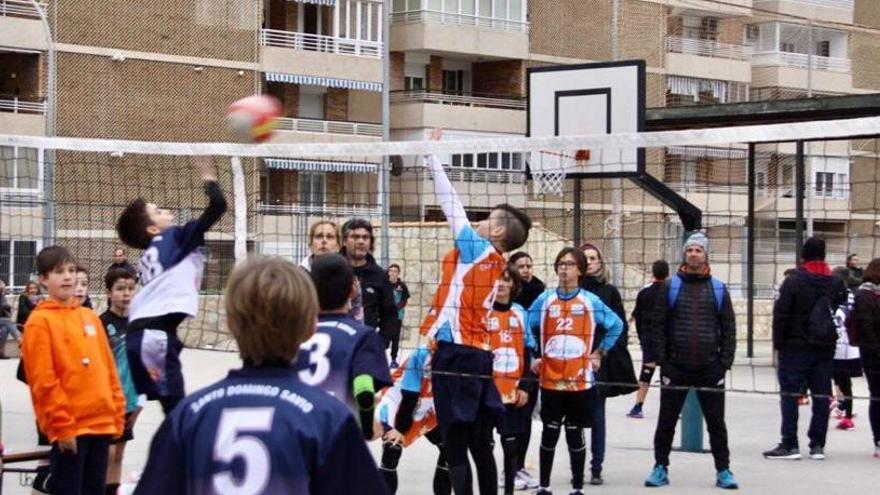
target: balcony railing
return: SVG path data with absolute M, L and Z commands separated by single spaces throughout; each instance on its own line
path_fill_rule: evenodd
M 486 17 L 469 14 L 450 13 L 425 9 L 392 13 L 391 22 L 395 24 L 432 23 L 448 24 L 466 26 L 472 26 L 484 29 L 500 31 L 527 33 L 530 25 L 526 22 Z
M 818 6 L 852 10 L 854 9 L 854 0 L 787 0 L 796 3 Z M 757 0 L 753 3 L 758 4 L 773 1 L 778 1 L 776 0 Z
M 407 91 L 396 91 L 392 93 L 390 99 L 391 103 L 429 103 L 462 106 L 497 108 L 521 110 L 526 108 L 526 103 L 523 98 L 502 96 L 498 95 L 490 96 L 478 96 L 468 95 L 446 94 L 439 92 L 432 92 L 424 90 L 409 90 Z
M 25 0 L 0 0 L 0 16 L 10 16 L 21 17 L 40 18 L 40 12 L 36 9 L 31 1 Z M 37 2 L 38 8 L 44 12 L 46 12 L 47 4 L 42 2 Z
M 279 118 L 277 125 L 277 129 L 283 131 L 308 132 L 327 134 L 334 134 L 351 135 L 375 137 L 382 137 L 383 133 L 383 128 L 381 124 L 376 124 L 341 121 L 332 121 L 298 118 Z
M 45 102 L 41 102 L 23 101 L 17 98 L 11 99 L 0 99 L 0 111 L 16 113 L 41 114 L 45 113 L 46 106 Z
M 311 216 L 368 217 L 376 217 L 381 215 L 381 208 L 369 206 L 336 206 L 321 204 L 310 204 L 288 203 L 269 204 L 263 202 L 258 205 L 258 212 L 265 214 L 274 214 L 307 215 Z
M 757 52 L 753 54 L 752 61 L 753 65 L 760 66 L 782 66 L 804 68 L 809 68 L 810 64 L 810 55 L 802 53 L 786 52 L 774 51 L 776 52 Z M 851 68 L 851 60 L 846 58 L 829 57 L 814 55 L 812 57 L 812 65 L 813 69 L 828 70 L 842 72 L 850 72 Z
M 368 57 L 373 58 L 381 58 L 383 51 L 381 42 L 353 39 L 269 29 L 262 29 L 260 37 L 261 45 L 286 48 L 303 51 L 311 51 Z
M 752 49 L 750 46 L 717 42 L 716 41 L 675 37 L 667 37 L 666 42 L 666 46 L 668 52 L 717 58 L 722 58 L 738 60 L 747 60 L 751 57 Z

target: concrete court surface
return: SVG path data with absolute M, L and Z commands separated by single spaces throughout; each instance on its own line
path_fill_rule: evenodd
M 761 452 L 774 446 L 778 440 L 779 421 L 778 400 L 775 395 L 762 393 L 727 393 L 726 408 L 733 470 L 741 485 L 741 493 L 778 495 L 805 493 L 848 494 L 875 493 L 880 482 L 880 460 L 872 458 L 871 435 L 867 420 L 867 400 L 856 400 L 856 431 L 833 430 L 833 417 L 826 448 L 827 461 L 769 461 L 762 458 Z M 652 441 L 659 401 L 657 391 L 652 389 L 645 407 L 646 419 L 636 420 L 624 417 L 635 396 L 610 399 L 607 406 L 607 451 L 604 470 L 605 486 L 586 486 L 584 492 L 602 494 L 657 493 L 691 494 L 720 492 L 714 485 L 714 472 L 711 454 L 672 452 L 670 471 L 671 487 L 648 489 L 642 485 L 653 464 Z M 28 451 L 37 446 L 31 405 L 26 387 L 14 378 L 18 359 L 0 361 L 0 402 L 2 406 L 2 440 L 8 452 Z M 404 452 L 399 469 L 401 494 L 430 494 L 437 449 L 426 441 L 420 441 Z M 188 390 L 195 390 L 224 376 L 226 370 L 239 364 L 236 353 L 187 350 L 182 355 Z M 759 346 L 754 364 L 740 356 L 727 386 L 739 390 L 775 392 L 774 370 L 768 366 L 768 349 Z M 163 418 L 157 403 L 150 403 L 140 417 L 135 430 L 135 440 L 128 444 L 124 468 L 126 473 L 142 470 L 148 451 L 150 438 Z M 551 488 L 558 494 L 568 494 L 570 475 L 565 441 L 562 437 L 558 443 Z M 536 477 L 541 423 L 535 420 L 527 464 Z M 20 485 L 19 474 L 9 474 L 3 478 L 3 495 L 25 494 L 31 491 Z M 807 453 L 806 426 L 809 407 L 801 407 L 801 451 Z M 855 395 L 865 397 L 867 393 L 864 379 L 855 379 Z M 372 448 L 378 459 L 380 446 L 374 442 Z M 496 447 L 496 458 L 500 461 L 501 451 Z

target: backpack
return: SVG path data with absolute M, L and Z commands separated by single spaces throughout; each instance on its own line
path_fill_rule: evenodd
M 808 345 L 818 347 L 833 347 L 836 343 L 838 338 L 837 327 L 834 317 L 836 310 L 836 306 L 832 304 L 826 290 L 822 293 L 813 306 L 804 327 L 804 339 Z
M 677 274 L 672 276 L 669 283 L 668 300 L 668 304 L 670 309 L 674 308 L 681 288 L 682 282 L 681 278 Z M 716 307 L 718 315 L 720 315 L 722 311 L 724 292 L 725 286 L 723 282 L 712 275 L 711 279 Z

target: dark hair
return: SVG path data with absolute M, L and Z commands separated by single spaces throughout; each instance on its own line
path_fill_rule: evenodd
M 847 256 L 846 261 L 846 265 L 849 266 L 850 262 L 851 262 L 852 258 L 858 256 L 858 254 L 856 253 L 851 253 Z
M 373 227 L 369 220 L 362 218 L 352 218 L 343 224 L 341 229 L 343 242 L 352 230 L 364 229 L 368 231 L 370 239 L 370 246 L 369 248 L 372 252 L 374 239 L 373 232 Z
M 75 261 L 69 250 L 62 246 L 54 245 L 42 249 L 38 254 L 36 260 L 36 265 L 37 271 L 40 276 L 46 276 L 57 267 L 68 263 L 75 264 Z
M 798 272 L 796 268 L 788 268 L 790 269 L 786 269 L 783 274 L 784 277 L 788 277 Z
M 129 271 L 123 268 L 112 268 L 107 271 L 104 277 L 105 286 L 108 291 L 112 289 L 113 285 L 120 279 L 126 279 L 135 280 L 135 276 Z
M 864 272 L 862 279 L 863 282 L 869 282 L 875 284 L 880 284 L 880 258 L 873 258 L 867 266 Z
M 563 257 L 570 254 L 574 258 L 581 275 L 586 274 L 588 264 L 584 254 L 580 249 L 569 246 L 561 249 L 554 262 L 554 271 L 558 271 L 558 266 Z
M 389 265 L 386 271 L 390 270 L 392 268 L 397 268 L 398 272 L 402 271 L 400 266 L 398 264 L 394 263 Z
M 502 220 L 505 226 L 505 234 L 503 242 L 504 251 L 508 252 L 520 248 L 528 239 L 529 231 L 532 226 L 531 220 L 526 213 L 520 209 L 506 203 L 494 206 L 493 211 L 500 210 L 504 213 Z
M 123 211 L 117 222 L 116 229 L 121 241 L 128 246 L 139 249 L 146 249 L 149 245 L 153 236 L 147 232 L 147 228 L 153 224 L 146 210 L 146 201 L 141 196 L 131 202 Z
M 527 258 L 532 261 L 532 258 L 527 252 L 523 251 L 519 251 L 511 256 L 509 260 L 509 264 L 511 265 L 515 265 L 517 261 L 523 258 Z
M 354 282 L 354 272 L 347 259 L 341 255 L 333 253 L 320 256 L 313 260 L 310 274 L 316 290 L 321 311 L 332 311 L 343 307 L 349 299 L 351 289 Z
M 515 298 L 520 288 L 521 284 L 521 278 L 518 272 L 512 264 L 508 264 L 505 268 L 502 273 L 502 278 L 506 275 L 511 281 L 511 301 Z
M 668 263 L 664 260 L 656 260 L 652 265 L 652 274 L 655 279 L 660 280 L 665 280 L 669 275 L 669 267 Z
M 84 273 L 88 276 L 90 275 L 88 269 L 83 265 L 79 263 L 77 263 L 75 269 L 77 274 L 78 273 Z

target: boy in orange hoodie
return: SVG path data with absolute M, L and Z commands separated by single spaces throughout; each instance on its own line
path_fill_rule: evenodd
M 58 495 L 104 495 L 109 444 L 112 438 L 120 436 L 123 432 L 125 401 L 105 332 L 95 312 L 81 306 L 74 294 L 76 283 L 76 264 L 68 250 L 57 245 L 40 250 L 36 262 L 40 283 L 47 288 L 48 298 L 37 306 L 26 323 L 22 354 L 35 413 L 40 430 L 44 432 L 53 446 L 50 456 L 52 475 L 48 483 L 51 493 Z

